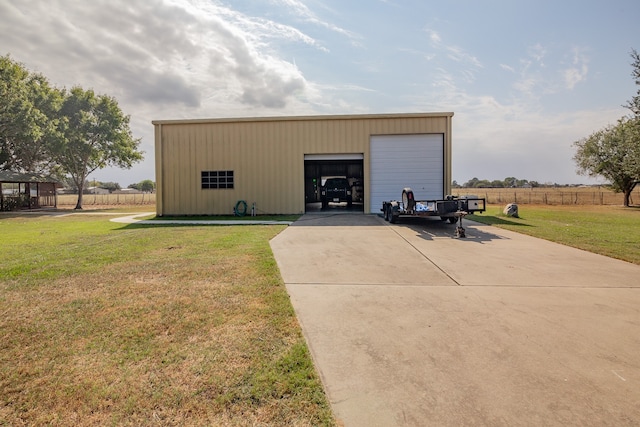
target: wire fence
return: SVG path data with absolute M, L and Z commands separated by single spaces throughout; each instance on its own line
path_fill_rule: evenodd
M 156 193 L 138 193 L 136 194 L 87 194 L 83 195 L 83 206 L 106 206 L 129 205 L 155 205 L 156 201 Z M 79 196 L 75 194 L 57 195 L 57 206 L 65 206 L 76 205 Z
M 453 195 L 474 195 L 485 198 L 488 204 L 503 204 L 511 203 L 549 205 L 623 205 L 624 197 L 622 193 L 617 193 L 605 188 L 594 189 L 590 187 L 586 188 L 542 188 L 520 189 L 490 188 L 465 188 L 453 189 Z M 156 205 L 156 193 L 140 193 L 138 194 L 87 194 L 83 196 L 83 206 L 147 205 Z M 77 195 L 58 195 L 57 206 L 68 206 L 77 204 Z M 632 193 L 630 201 L 632 205 L 640 205 L 640 189 L 636 189 Z
M 499 204 L 508 203 L 527 204 L 550 205 L 624 205 L 624 197 L 623 193 L 616 193 L 608 189 L 602 188 L 595 190 L 591 188 L 537 188 L 527 189 L 465 188 L 463 189 L 454 189 L 454 194 L 464 195 L 470 194 L 485 198 L 488 204 Z M 632 192 L 630 200 L 630 204 L 640 204 L 640 188 Z

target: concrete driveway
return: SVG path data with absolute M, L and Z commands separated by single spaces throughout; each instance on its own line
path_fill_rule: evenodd
M 357 215 L 305 215 L 271 241 L 271 245 L 335 415 L 344 426 L 577 425 L 640 425 L 640 266 L 635 265 L 465 220 L 467 239 L 454 239 L 454 226 L 440 221 L 414 221 L 390 225 L 377 216 Z

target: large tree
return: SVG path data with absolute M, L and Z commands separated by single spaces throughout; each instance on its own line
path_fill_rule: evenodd
M 628 207 L 630 203 L 630 196 L 637 183 L 640 182 L 640 117 L 624 117 L 615 125 L 611 125 L 590 135 L 574 143 L 577 149 L 574 159 L 578 167 L 578 172 L 594 177 L 602 176 L 611 182 L 613 190 L 624 194 L 624 205 Z
M 129 116 L 124 115 L 114 98 L 104 95 L 97 95 L 91 90 L 84 90 L 79 87 L 73 87 L 65 96 L 60 110 L 59 137 L 53 151 L 56 162 L 60 165 L 64 172 L 70 175 L 78 189 L 78 199 L 75 209 L 82 209 L 83 190 L 87 176 L 96 170 L 109 166 L 115 166 L 123 168 L 130 168 L 136 162 L 142 160 L 142 152 L 138 150 L 140 139 L 134 139 L 129 127 Z
M 21 64 L 14 61 L 8 56 L 2 56 L 0 60 L 0 125 L 0 169 L 4 169 L 19 172 L 51 172 L 52 166 L 48 148 L 56 133 L 57 113 L 61 100 L 61 92 L 50 86 L 45 77 L 40 74 L 30 72 Z

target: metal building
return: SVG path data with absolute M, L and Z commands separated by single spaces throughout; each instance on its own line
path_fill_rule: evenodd
M 383 200 L 398 199 L 403 187 L 412 187 L 417 197 L 424 199 L 441 199 L 451 191 L 451 133 L 453 112 L 431 113 L 244 118 L 193 120 L 154 120 L 157 194 L 157 215 L 232 215 L 239 201 L 244 201 L 259 214 L 298 214 L 318 209 L 322 187 L 327 177 L 346 177 L 352 187 L 353 209 L 366 213 L 379 213 Z M 344 209 L 344 206 L 329 206 L 330 209 Z

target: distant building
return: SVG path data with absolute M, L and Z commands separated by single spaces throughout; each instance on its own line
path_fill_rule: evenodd
M 36 174 L 19 173 L 7 171 L 0 171 L 0 210 L 32 209 L 46 207 L 57 207 L 57 198 L 56 189 L 63 186 L 58 181 L 53 178 L 47 176 Z
M 124 188 L 122 189 L 116 190 L 111 193 L 113 194 L 143 194 L 144 192 L 137 189 L 131 188 Z
M 103 195 L 112 193 L 107 189 L 98 187 L 93 186 L 95 187 L 89 187 L 84 189 L 84 194 L 90 194 Z

